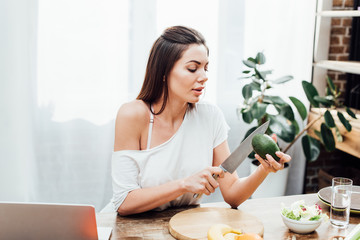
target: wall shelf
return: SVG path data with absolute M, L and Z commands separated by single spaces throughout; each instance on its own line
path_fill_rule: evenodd
M 333 61 L 329 60 L 330 37 L 331 31 L 331 17 L 360 17 L 360 10 L 332 10 L 332 0 L 317 0 L 317 6 L 316 17 L 314 37 L 313 63 L 312 82 L 318 91 L 321 96 L 324 96 L 324 90 L 326 87 L 326 76 L 328 75 L 327 70 L 337 71 L 345 73 L 360 74 L 360 62 L 356 61 Z
M 357 118 L 358 119 L 354 119 L 349 116 L 343 108 L 341 111 L 344 115 L 350 122 L 352 126 L 352 130 L 348 133 L 340 121 L 337 116 L 336 111 L 330 111 L 340 132 L 343 137 L 343 142 L 336 142 L 336 148 L 342 151 L 350 154 L 360 159 L 360 146 L 359 142 L 360 138 L 360 114 L 356 114 Z M 311 108 L 309 115 L 308 121 L 310 122 L 315 119 L 326 111 L 326 108 Z M 316 130 L 319 131 L 322 122 L 325 122 L 323 117 L 318 121 L 309 129 L 308 134 L 313 137 L 317 139 L 318 138 L 314 131 Z M 353 112 L 356 112 L 356 110 L 352 109 Z
M 328 17 L 360 17 L 360 11 L 358 10 L 352 10 L 354 11 L 348 10 L 343 10 L 339 11 L 323 11 L 319 12 L 316 14 L 317 16 Z
M 335 61 L 327 60 L 323 60 L 314 63 L 314 66 L 327 69 L 330 70 L 338 71 L 347 73 L 360 74 L 360 62 L 354 61 Z

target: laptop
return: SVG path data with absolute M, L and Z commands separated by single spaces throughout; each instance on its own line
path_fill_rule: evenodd
M 13 240 L 23 239 L 30 240 L 50 240 L 48 239 L 57 240 L 97 240 L 99 239 L 96 221 L 95 209 L 93 205 L 71 204 L 37 203 L 24 203 L 0 202 L 0 239 Z M 111 227 L 107 237 L 108 240 L 111 233 Z

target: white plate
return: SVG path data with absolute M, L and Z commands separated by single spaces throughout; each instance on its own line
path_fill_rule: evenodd
M 351 206 L 350 211 L 356 213 L 360 213 L 360 186 L 355 186 L 357 185 L 353 186 L 352 187 Z M 331 186 L 323 188 L 317 193 L 318 198 L 327 205 L 330 206 L 331 196 Z

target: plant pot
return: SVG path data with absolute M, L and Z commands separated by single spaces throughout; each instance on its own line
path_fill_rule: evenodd
M 285 162 L 285 166 L 284 169 L 279 171 L 275 173 L 269 173 L 265 180 L 262 183 L 253 194 L 250 198 L 260 198 L 271 197 L 284 196 L 285 194 L 289 169 L 289 164 Z M 256 160 L 252 160 L 250 166 L 250 172 L 252 173 L 256 170 L 258 161 Z

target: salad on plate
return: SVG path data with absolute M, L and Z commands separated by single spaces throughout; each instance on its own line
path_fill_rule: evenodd
M 290 219 L 300 221 L 310 221 L 327 220 L 328 216 L 324 213 L 322 213 L 322 209 L 321 208 L 318 204 L 310 205 L 311 206 L 306 205 L 304 200 L 300 200 L 293 203 L 292 203 L 290 207 L 286 207 L 284 203 L 282 203 L 282 209 L 281 211 L 282 215 Z

